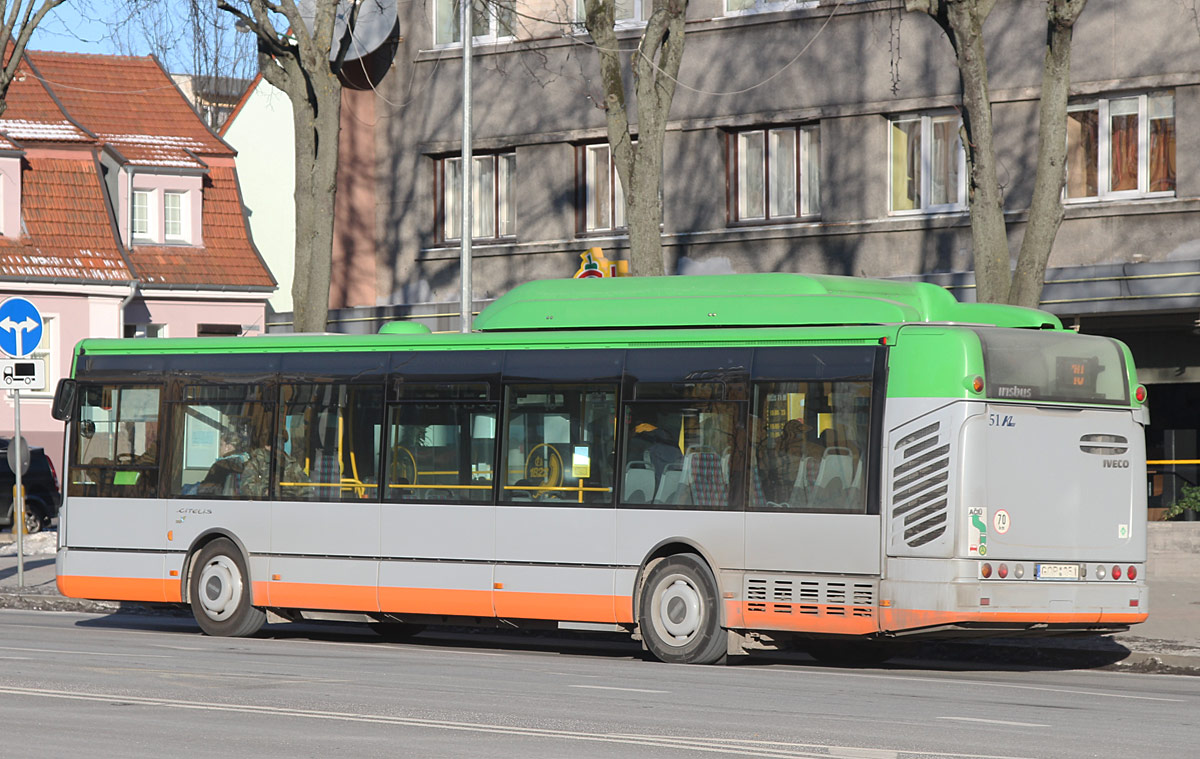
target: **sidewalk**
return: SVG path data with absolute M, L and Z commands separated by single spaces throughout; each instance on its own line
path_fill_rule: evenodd
M 1200 577 L 1193 579 L 1160 560 L 1163 577 L 1154 576 L 1155 561 L 1151 560 L 1150 580 L 1150 620 L 1126 632 L 1113 635 L 1060 638 L 1023 638 L 966 640 L 924 645 L 925 653 L 940 658 L 1046 666 L 1098 666 L 1135 671 L 1200 675 Z M 55 584 L 54 531 L 27 536 L 23 588 L 19 584 L 13 534 L 0 531 L 0 608 L 99 613 L 112 613 L 123 610 L 120 602 L 69 599 L 60 595 Z M 1195 556 L 1183 566 L 1200 568 L 1200 556 Z M 137 603 L 137 608 L 145 613 L 146 606 Z

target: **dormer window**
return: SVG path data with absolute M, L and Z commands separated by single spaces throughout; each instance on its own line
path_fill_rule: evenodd
M 202 177 L 136 174 L 133 178 L 128 207 L 128 237 L 131 245 L 200 245 L 201 199 Z
M 132 212 L 131 229 L 134 240 L 140 240 L 153 241 L 151 237 L 151 212 L 153 192 L 144 190 L 134 190 L 132 198 Z
M 166 240 L 174 242 L 187 242 L 185 209 L 186 203 L 186 193 L 167 190 L 164 194 L 164 231 Z

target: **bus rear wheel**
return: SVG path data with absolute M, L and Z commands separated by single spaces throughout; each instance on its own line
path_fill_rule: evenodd
M 257 632 L 265 622 L 266 612 L 251 605 L 248 573 L 241 552 L 233 542 L 223 538 L 212 541 L 199 552 L 190 576 L 189 598 L 194 617 L 203 631 L 208 635 L 223 637 L 247 637 Z
M 719 595 L 715 578 L 706 563 L 695 554 L 676 554 L 657 563 L 648 573 L 640 599 L 639 624 L 641 635 L 650 653 L 663 662 L 672 663 L 709 664 L 723 662 L 727 655 L 727 635 L 720 625 Z

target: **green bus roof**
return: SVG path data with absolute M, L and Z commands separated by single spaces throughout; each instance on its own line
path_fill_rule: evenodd
M 978 324 L 1012 327 L 1062 329 L 1058 317 L 1038 310 L 995 304 L 960 303 L 944 288 L 924 282 L 899 282 L 842 276 L 766 273 L 752 274 L 540 280 L 519 285 L 484 310 L 473 323 L 475 331 L 492 332 L 539 330 L 698 327 L 815 326 L 892 324 L 920 322 Z

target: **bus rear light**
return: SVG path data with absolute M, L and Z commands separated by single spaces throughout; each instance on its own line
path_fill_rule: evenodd
M 992 574 L 992 567 L 990 563 L 986 562 L 982 564 L 980 569 L 982 577 L 985 579 L 990 578 Z
M 1135 397 L 1138 403 L 1143 403 L 1146 401 L 1147 395 L 1147 391 L 1144 385 L 1139 385 L 1136 389 L 1135 393 Z
M 999 578 L 1003 579 L 1007 578 L 1009 572 L 1007 564 L 1003 563 L 999 565 L 997 572 Z
M 1096 575 L 1097 579 L 1103 580 L 1106 576 L 1106 572 L 1105 568 L 1101 565 L 1097 565 L 1096 570 Z
M 982 377 L 977 375 L 971 379 L 970 384 L 971 389 L 976 393 L 981 393 L 984 388 L 984 381 Z
M 1130 608 L 1131 607 L 1138 607 L 1139 605 L 1139 600 L 1137 599 L 1131 599 L 1129 603 Z
M 1017 579 L 1020 579 L 1024 577 L 1025 572 L 1023 564 L 1017 564 L 1014 569 L 1014 574 Z
M 986 597 L 981 597 L 980 600 L 980 605 L 983 606 L 989 606 L 990 604 L 990 598 Z
M 1126 575 L 1129 580 L 1136 580 L 1138 572 L 1136 567 L 1131 565 L 1127 568 Z
M 1119 580 L 1122 575 L 1122 571 L 1119 565 L 1114 565 L 1111 572 L 1112 576 L 1114 580 Z

